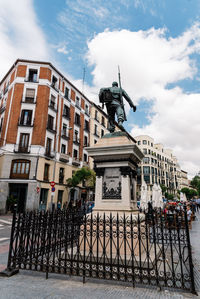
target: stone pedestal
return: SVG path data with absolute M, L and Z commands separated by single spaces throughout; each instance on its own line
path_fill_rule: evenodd
M 136 175 L 137 166 L 144 156 L 136 144 L 136 142 L 130 135 L 125 132 L 116 132 L 114 133 L 107 134 L 102 138 L 92 147 L 88 147 L 87 149 L 89 156 L 93 158 L 95 167 L 96 177 L 95 203 L 94 212 L 117 213 L 128 213 L 137 211 L 136 190 Z

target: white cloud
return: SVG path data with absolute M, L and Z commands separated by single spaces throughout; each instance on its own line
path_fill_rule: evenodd
M 0 62 L 0 77 L 2 78 L 17 58 L 23 58 L 43 60 L 49 60 L 49 53 L 47 45 L 43 33 L 38 24 L 36 16 L 34 12 L 33 1 L 29 0 L 20 0 L 16 1 L 8 0 L 0 0 Z
M 178 159 L 182 167 L 193 176 L 200 168 L 200 141 L 198 137 L 200 133 L 200 123 L 199 119 L 200 103 L 200 94 L 190 93 L 185 93 L 179 86 L 179 81 L 186 79 L 194 80 L 198 70 L 197 65 L 195 60 L 191 58 L 191 54 L 200 53 L 200 25 L 196 24 L 177 38 L 166 38 L 166 29 L 152 29 L 145 31 L 131 32 L 127 30 L 115 31 L 112 32 L 108 31 L 96 35 L 88 44 L 88 49 L 87 58 L 90 65 L 94 66 L 93 73 L 94 79 L 93 83 L 97 90 L 101 87 L 111 85 L 112 81 L 117 80 L 117 65 L 119 64 L 121 69 L 122 83 L 123 87 L 129 94 L 135 103 L 139 104 L 141 99 L 152 102 L 152 114 L 149 115 L 150 123 L 139 128 L 135 123 L 132 123 L 133 128 L 131 133 L 135 136 L 139 134 L 148 134 L 155 138 L 155 142 L 162 142 L 165 147 L 171 147 Z M 170 89 L 166 87 L 171 83 L 177 86 Z M 132 113 L 129 117 L 129 122 L 131 122 Z

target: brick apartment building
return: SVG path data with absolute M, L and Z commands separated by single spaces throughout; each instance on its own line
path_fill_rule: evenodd
M 70 192 L 66 185 L 66 179 L 72 176 L 72 172 L 83 165 L 88 165 L 88 153 L 84 148 L 90 144 L 90 116 L 91 102 L 50 63 L 18 59 L 0 82 L 0 200 L 0 212 L 5 210 L 6 201 L 8 197 L 12 196 L 19 199 L 18 205 L 21 211 L 25 209 L 29 210 L 49 207 L 54 201 L 55 205 L 59 200 L 63 203 L 68 201 L 70 197 Z M 50 184 L 51 180 L 55 182 L 55 192 L 51 193 Z

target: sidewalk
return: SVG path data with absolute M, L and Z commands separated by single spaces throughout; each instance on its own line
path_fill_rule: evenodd
M 112 299 L 123 298 L 127 299 L 132 298 L 155 299 L 160 298 L 165 299 L 174 298 L 196 298 L 197 296 L 181 291 L 175 291 L 172 289 L 159 292 L 156 287 L 144 286 L 134 288 L 129 284 L 122 283 L 118 282 L 106 281 L 88 278 L 85 284 L 82 283 L 82 278 L 69 276 L 58 274 L 49 274 L 49 279 L 46 281 L 45 273 L 30 271 L 24 271 L 20 270 L 19 274 L 16 275 L 9 278 L 0 277 L 0 299 L 14 299 L 23 298 L 30 299 L 28 298 L 44 299 L 51 298 L 60 299 L 64 298 L 83 299 L 90 299 L 110 298 Z M 197 220 L 192 223 L 191 239 L 193 255 L 193 259 L 195 267 L 195 272 L 196 288 L 200 293 L 200 214 L 197 214 Z M 0 244 L 0 263 L 6 265 L 8 252 L 8 242 Z

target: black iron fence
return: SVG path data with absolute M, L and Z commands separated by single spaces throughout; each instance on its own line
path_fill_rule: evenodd
M 160 287 L 170 287 L 184 289 L 195 293 L 193 266 L 186 210 L 169 215 L 154 211 L 144 214 L 96 214 L 87 214 L 82 211 L 67 211 L 57 210 L 52 212 L 36 211 L 19 214 L 14 213 L 7 269 L 26 269 L 45 272 L 48 279 L 48 273 L 61 273 L 71 275 L 82 276 L 84 283 L 86 277 L 123 281 L 130 282 L 135 286 L 135 284 L 146 284 Z

